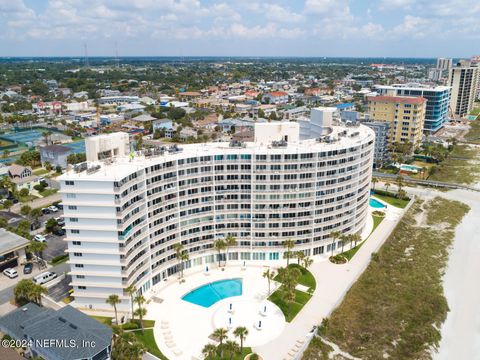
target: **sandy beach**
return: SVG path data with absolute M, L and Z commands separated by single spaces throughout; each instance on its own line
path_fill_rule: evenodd
M 460 190 L 441 192 L 426 188 L 408 188 L 407 191 L 425 198 L 440 196 L 453 200 L 457 200 L 466 203 L 472 208 L 456 229 L 455 238 L 444 277 L 444 289 L 450 310 L 441 329 L 442 339 L 437 353 L 433 354 L 434 360 L 467 360 L 480 359 L 480 285 L 480 192 Z M 480 184 L 476 185 L 480 188 Z

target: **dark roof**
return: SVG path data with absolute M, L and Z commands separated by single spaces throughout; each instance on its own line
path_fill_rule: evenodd
M 46 312 L 53 312 L 53 310 L 47 309 L 39 306 L 33 303 L 29 303 L 17 309 L 0 318 L 0 329 L 4 332 L 8 334 L 12 337 L 18 339 L 23 339 L 24 330 L 23 323 L 30 323 L 32 319 Z
M 25 358 L 18 353 L 12 348 L 11 348 L 0 346 L 0 359 L 5 360 L 25 360 Z
M 72 149 L 66 146 L 58 145 L 50 145 L 42 147 L 39 149 L 51 152 L 62 153 L 72 152 Z
M 26 247 L 30 244 L 29 240 L 18 235 L 14 233 L 8 231 L 2 228 L 0 231 L 0 255 L 3 255 L 15 250 L 18 250 Z M 10 219 L 15 217 L 11 216 Z
M 24 331 L 27 336 L 34 339 L 58 339 L 60 340 L 65 339 L 66 341 L 75 340 L 76 344 L 81 344 L 87 342 L 96 345 L 91 347 L 58 347 L 49 349 L 53 352 L 60 358 L 66 360 L 89 358 L 97 354 L 110 345 L 112 336 L 112 329 L 86 315 L 80 311 L 70 306 L 66 306 L 55 312 L 49 314 L 38 321 L 33 321 L 26 325 Z

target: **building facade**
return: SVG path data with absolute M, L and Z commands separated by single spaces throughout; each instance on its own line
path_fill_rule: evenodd
M 390 124 L 389 122 L 381 121 L 375 121 L 371 122 L 364 122 L 363 124 L 367 126 L 373 130 L 375 134 L 374 160 L 374 168 L 380 168 L 389 160 L 388 143 L 388 139 Z
M 191 144 L 178 148 L 147 150 L 132 157 L 123 157 L 81 165 L 69 170 L 60 178 L 64 209 L 66 235 L 76 307 L 111 310 L 104 300 L 111 294 L 117 294 L 122 301 L 118 308 L 128 311 L 130 298 L 123 290 L 134 283 L 141 293 L 148 294 L 150 288 L 177 273 L 179 269 L 174 246 L 181 243 L 190 255 L 184 266 L 186 271 L 216 266 L 218 258 L 225 259 L 225 253 L 218 254 L 214 247 L 214 241 L 233 235 L 238 243 L 228 250 L 228 262 L 240 264 L 277 262 L 283 259 L 285 240 L 295 239 L 295 251 L 302 251 L 308 256 L 328 256 L 339 244 L 331 241 L 330 232 L 336 230 L 346 233 L 356 233 L 362 231 L 367 217 L 375 135 L 371 129 L 362 125 L 349 127 L 331 126 L 329 138 L 299 140 L 298 124 L 287 122 L 285 127 L 273 122 L 275 129 L 268 131 L 268 124 L 261 124 L 262 128 L 255 136 L 255 142 Z M 272 142 L 272 132 L 279 135 Z
M 368 105 L 368 112 L 371 120 L 389 122 L 388 144 L 391 146 L 396 143 L 412 143 L 415 148 L 419 146 L 422 140 L 426 109 L 426 104 L 427 100 L 421 97 L 379 96 L 372 96 L 367 97 Z
M 479 84 L 480 70 L 477 66 L 472 66 L 470 62 L 468 61 L 458 63 L 456 67 L 451 68 L 449 73 L 448 84 L 452 89 L 450 104 L 450 107 L 453 114 L 458 117 L 463 117 L 469 114 L 473 107 L 477 95 L 477 91 Z
M 423 131 L 429 133 L 434 133 L 443 127 L 443 125 L 448 119 L 448 114 L 451 92 L 451 88 L 447 86 L 429 86 L 418 84 L 395 84 L 391 86 L 386 86 L 382 85 L 376 86 L 376 90 L 380 95 L 401 96 L 422 97 L 427 100 L 424 126 Z

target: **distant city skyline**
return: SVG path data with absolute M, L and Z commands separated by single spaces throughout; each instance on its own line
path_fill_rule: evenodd
M 480 3 L 476 0 L 378 0 L 370 1 L 354 0 L 242 1 L 214 0 L 0 0 L 0 56 L 84 56 L 84 44 L 87 44 L 89 56 L 115 56 L 118 47 L 118 56 L 278 56 L 297 57 L 469 57 L 477 54 L 473 44 L 480 39 L 480 24 L 476 20 L 480 14 Z

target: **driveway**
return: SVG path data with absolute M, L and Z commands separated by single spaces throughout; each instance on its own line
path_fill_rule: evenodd
M 59 236 L 52 234 L 48 234 L 47 237 L 47 247 L 45 251 L 43 253 L 43 259 L 47 261 L 51 261 L 54 257 L 65 254 L 65 250 L 67 249 L 67 243 L 63 240 L 66 236 Z
M 48 289 L 48 296 L 57 302 L 61 302 L 62 300 L 70 294 L 68 293 L 71 288 L 72 287 L 68 284 L 71 282 L 71 277 L 72 276 L 68 275 L 58 283 Z

